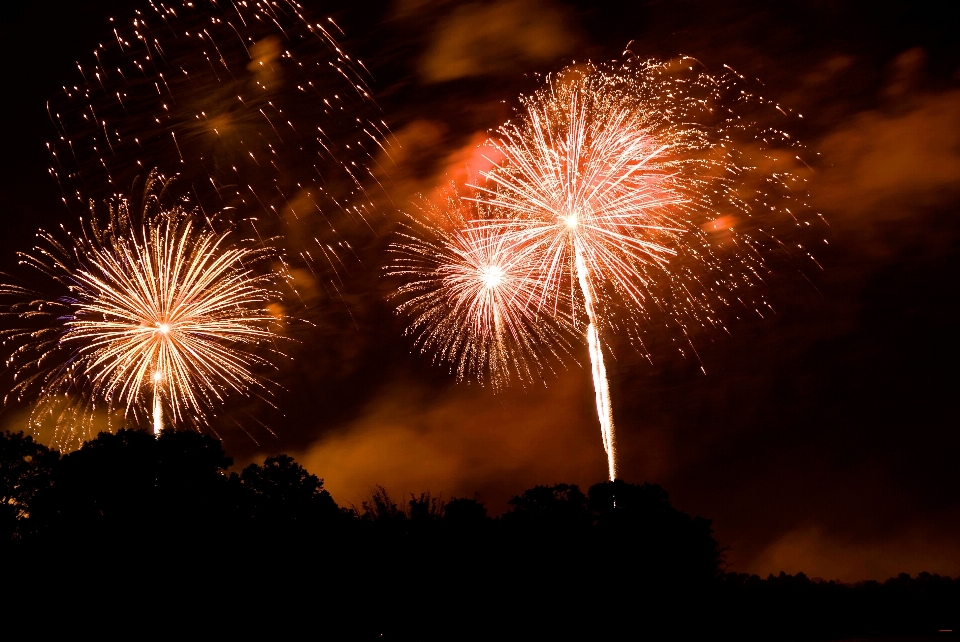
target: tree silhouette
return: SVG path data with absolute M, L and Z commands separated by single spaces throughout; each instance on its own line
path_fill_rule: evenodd
M 389 496 L 387 491 L 384 487 L 377 485 L 369 501 L 363 501 L 361 505 L 360 519 L 366 522 L 382 523 L 380 524 L 402 522 L 406 520 L 406 516 L 402 509 Z
M 409 518 L 413 524 L 430 524 L 442 519 L 446 511 L 446 503 L 441 498 L 433 497 L 428 493 L 421 493 L 419 497 L 412 495 L 408 502 L 409 512 Z
M 504 523 L 513 524 L 523 528 L 548 529 L 572 529 L 588 527 L 594 521 L 587 504 L 587 498 L 576 485 L 558 484 L 551 487 L 545 486 L 537 486 L 513 497 L 508 503 L 513 509 L 504 515 Z
M 25 534 L 23 530 L 31 513 L 36 496 L 49 488 L 53 482 L 53 474 L 60 457 L 58 452 L 50 450 L 22 432 L 14 433 L 5 432 L 0 434 L 0 541 L 20 538 Z
M 120 430 L 116 434 L 102 433 L 76 451 L 63 456 L 57 467 L 50 487 L 37 494 L 35 516 L 39 527 L 50 536 L 74 540 L 77 544 L 111 540 L 136 545 L 173 538 L 194 537 L 208 529 L 217 527 L 227 519 L 229 487 L 224 473 L 233 461 L 224 454 L 220 441 L 195 432 L 165 431 L 158 437 L 142 431 Z
M 458 498 L 454 497 L 444 506 L 444 518 L 445 522 L 457 528 L 482 528 L 489 520 L 488 513 L 484 503 L 477 498 Z
M 274 525 L 307 525 L 338 519 L 342 514 L 331 496 L 323 487 L 323 480 L 310 473 L 288 455 L 282 454 L 265 459 L 264 465 L 252 464 L 243 469 L 238 476 L 234 475 L 233 481 L 238 481 L 244 491 L 247 506 L 251 517 Z
M 28 596 L 42 595 L 52 607 L 93 593 L 136 609 L 137 601 L 165 592 L 179 601 L 164 617 L 230 613 L 240 621 L 254 611 L 269 613 L 278 621 L 308 617 L 326 627 L 349 621 L 348 634 L 331 627 L 338 637 L 444 639 L 532 638 L 589 639 L 713 637 L 726 634 L 749 640 L 809 640 L 847 637 L 873 631 L 909 635 L 957 628 L 960 581 L 925 573 L 850 586 L 782 573 L 765 578 L 721 571 L 722 555 L 708 520 L 676 509 L 661 486 L 618 481 L 596 484 L 585 494 L 575 485 L 534 486 L 513 497 L 506 514 L 492 519 L 478 497 L 448 500 L 422 492 L 400 505 L 380 486 L 359 509 L 340 510 L 319 479 L 287 455 L 277 455 L 233 473 L 219 441 L 196 433 L 167 431 L 157 437 L 143 432 L 125 430 L 100 436 L 63 457 L 20 433 L 0 435 L 0 525 L 5 546 L 5 586 L 14 588 L 24 604 Z
M 616 481 L 593 485 L 589 491 L 589 506 L 594 516 L 600 537 L 620 553 L 620 564 L 635 564 L 636 571 L 657 577 L 659 583 L 669 579 L 681 581 L 686 584 L 711 580 L 720 572 L 722 554 L 716 541 L 712 535 L 711 520 L 691 516 L 670 505 L 668 493 L 660 486 L 646 483 L 641 485 Z

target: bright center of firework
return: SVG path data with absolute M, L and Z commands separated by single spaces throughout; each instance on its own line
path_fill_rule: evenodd
M 169 324 L 164 323 L 160 323 L 159 325 L 158 323 L 158 332 L 164 335 L 165 335 L 169 334 L 170 330 L 170 328 Z
M 571 214 L 571 215 L 561 218 L 569 229 L 573 229 L 577 227 L 578 223 L 578 219 L 576 214 Z
M 497 288 L 504 280 L 505 274 L 502 268 L 496 265 L 489 265 L 482 268 L 480 278 L 485 288 L 490 289 Z
M 155 383 L 159 383 L 162 379 L 163 377 L 161 372 L 160 371 L 156 371 L 152 376 L 152 378 Z

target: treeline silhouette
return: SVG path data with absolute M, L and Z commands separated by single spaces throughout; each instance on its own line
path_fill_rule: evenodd
M 139 431 L 122 430 L 116 434 L 103 433 L 76 451 L 62 456 L 21 433 L 0 435 L 0 523 L 6 612 L 73 609 L 108 620 L 153 610 L 160 601 L 166 624 L 189 620 L 192 627 L 265 627 L 276 634 L 296 622 L 329 639 L 638 639 L 685 639 L 729 633 L 743 639 L 832 639 L 865 634 L 935 634 L 942 629 L 957 629 L 960 581 L 925 573 L 850 586 L 787 575 L 761 577 L 725 572 L 722 552 L 712 534 L 711 521 L 674 509 L 662 487 L 618 481 L 595 484 L 585 493 L 575 485 L 536 486 L 514 497 L 506 514 L 493 518 L 477 498 L 440 499 L 425 493 L 398 504 L 382 487 L 358 507 L 338 507 L 319 479 L 284 454 L 234 473 L 219 441 L 199 433 L 166 431 L 158 437 Z

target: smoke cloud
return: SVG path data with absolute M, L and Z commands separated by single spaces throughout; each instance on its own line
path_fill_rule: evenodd
M 326 487 L 341 504 L 360 504 L 377 484 L 386 487 L 396 499 L 409 493 L 431 492 L 445 497 L 482 495 L 494 513 L 505 509 L 509 496 L 535 484 L 571 483 L 592 484 L 604 477 L 605 461 L 593 406 L 588 373 L 576 368 L 565 372 L 546 389 L 514 390 L 496 395 L 475 385 L 450 386 L 439 391 L 412 383 L 395 383 L 372 400 L 360 418 L 295 455 L 306 467 L 324 477 Z
M 443 18 L 435 28 L 433 39 L 420 61 L 420 72 L 425 82 L 434 83 L 504 72 L 525 64 L 547 62 L 571 51 L 578 43 L 578 37 L 568 24 L 567 12 L 546 2 L 515 0 L 501 0 L 491 3 L 473 2 L 459 5 Z
M 813 525 L 785 533 L 762 552 L 742 570 L 764 577 L 771 573 L 776 574 L 781 571 L 791 574 L 802 572 L 811 577 L 844 582 L 853 582 L 869 579 L 882 580 L 903 573 L 915 574 L 918 569 L 949 576 L 960 575 L 960 562 L 955 554 L 960 542 L 943 534 L 936 536 L 936 527 L 912 528 L 905 532 L 889 538 L 878 538 L 866 541 L 846 535 L 829 533 L 821 526 Z

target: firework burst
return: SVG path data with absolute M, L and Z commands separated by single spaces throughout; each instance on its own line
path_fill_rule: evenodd
M 752 168 L 743 163 L 731 133 L 741 140 L 744 129 L 735 112 L 721 109 L 731 81 L 695 72 L 690 58 L 668 63 L 634 63 L 616 67 L 581 66 L 549 79 L 546 88 L 526 99 L 520 120 L 501 127 L 493 144 L 505 161 L 485 175 L 480 199 L 503 221 L 490 223 L 513 229 L 513 242 L 540 257 L 540 309 L 560 309 L 565 299 L 575 303 L 570 315 L 584 319 L 600 425 L 611 481 L 616 477 L 615 431 L 604 356 L 607 347 L 602 337 L 622 325 L 634 331 L 655 312 L 662 312 L 686 334 L 690 324 L 719 325 L 717 306 L 730 294 L 758 284 L 763 266 L 759 244 L 748 234 L 732 235 L 726 251 L 710 241 L 704 229 L 733 209 L 749 220 L 758 214 L 771 218 L 772 186 L 798 182 L 795 176 L 776 176 L 756 193 L 747 194 Z M 789 140 L 782 132 L 765 131 L 759 138 L 772 148 L 771 139 Z
M 68 447 L 87 438 L 99 407 L 110 417 L 121 409 L 126 420 L 140 423 L 148 416 L 156 433 L 165 426 L 206 425 L 208 417 L 230 394 L 250 395 L 268 392 L 258 372 L 271 363 L 263 354 L 275 354 L 276 320 L 265 307 L 278 297 L 276 274 L 259 269 L 276 256 L 275 251 L 233 242 L 232 234 L 198 227 L 191 212 L 180 207 L 160 209 L 149 185 L 143 213 L 133 218 L 126 200 L 110 208 L 109 222 L 101 226 L 94 214 L 79 234 L 62 238 L 41 232 L 42 245 L 31 255 L 23 255 L 22 262 L 40 271 L 65 291 L 54 300 L 37 296 L 13 304 L 8 314 L 33 321 L 35 327 L 3 331 L 4 343 L 15 346 L 7 364 L 14 370 L 16 382 L 8 398 L 37 397 L 30 423 L 34 431 L 51 419 L 55 424 L 54 443 Z M 22 288 L 7 285 L 3 290 L 20 298 L 29 293 Z
M 610 351 L 609 337 L 624 332 L 644 351 L 643 330 L 659 317 L 658 326 L 680 330 L 690 348 L 689 331 L 694 327 L 725 328 L 720 311 L 733 301 L 757 310 L 767 306 L 759 289 L 767 256 L 786 247 L 776 239 L 777 226 L 810 225 L 795 214 L 804 210 L 805 181 L 793 169 L 793 143 L 784 132 L 744 120 L 739 113 L 768 103 L 742 90 L 741 79 L 732 73 L 716 78 L 702 72 L 691 58 L 666 63 L 633 61 L 620 65 L 580 65 L 548 78 L 544 88 L 523 100 L 519 117 L 501 127 L 489 143 L 503 160 L 483 174 L 474 198 L 483 216 L 463 228 L 473 235 L 496 238 L 505 255 L 522 257 L 527 283 L 518 306 L 538 320 L 564 318 L 586 342 L 590 356 L 598 416 L 611 480 L 616 477 L 616 445 L 605 357 Z M 465 332 L 443 343 L 444 359 L 454 360 L 453 351 L 467 359 L 475 337 Z M 418 286 L 453 296 L 449 282 L 437 277 Z M 554 336 L 548 336 L 528 344 L 542 349 Z M 420 316 L 414 326 L 432 323 L 432 318 Z
M 451 191 L 443 206 L 426 206 L 418 216 L 412 216 L 390 248 L 391 260 L 386 275 L 400 279 L 402 284 L 393 295 L 400 313 L 411 318 L 409 329 L 422 351 L 431 353 L 436 360 L 451 364 L 460 380 L 475 379 L 499 389 L 513 381 L 528 384 L 542 379 L 542 373 L 571 352 L 572 326 L 565 314 L 545 315 L 535 304 L 539 288 L 538 257 L 532 252 L 514 245 L 510 229 L 484 226 L 485 215 L 483 206 L 467 202 Z

